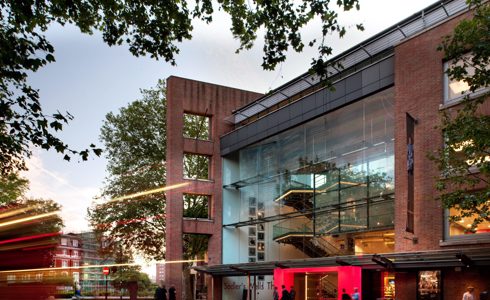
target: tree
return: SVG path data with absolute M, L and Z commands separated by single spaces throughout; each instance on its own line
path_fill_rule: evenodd
M 165 82 L 160 80 L 154 89 L 142 90 L 142 99 L 134 101 L 126 107 L 120 109 L 118 114 L 108 113 L 101 129 L 101 140 L 105 147 L 108 161 L 107 169 L 108 173 L 102 195 L 109 199 L 114 199 L 144 191 L 152 190 L 164 186 L 166 181 L 165 165 L 166 155 L 166 117 Z M 163 192 L 147 194 L 134 199 L 129 199 L 118 201 L 111 201 L 95 205 L 88 211 L 91 224 L 98 232 L 103 233 L 109 246 L 119 245 L 128 253 L 135 250 L 147 258 L 159 260 L 164 259 L 164 252 L 165 220 L 164 216 L 165 204 L 165 196 Z
M 102 248 L 102 252 L 100 254 L 117 264 L 121 264 L 119 266 L 111 268 L 110 276 L 111 282 L 114 288 L 120 291 L 120 295 L 123 296 L 123 289 L 127 289 L 130 295 L 151 296 L 153 293 L 155 286 L 150 280 L 147 274 L 141 272 L 141 267 L 133 265 L 134 260 L 131 254 L 124 251 L 121 247 L 117 245 L 109 252 Z
M 124 253 L 130 257 L 134 251 L 148 259 L 161 260 L 165 258 L 165 194 L 161 192 L 140 194 L 136 197 L 130 196 L 143 191 L 151 191 L 166 185 L 166 112 L 165 83 L 161 79 L 155 88 L 141 91 L 143 99 L 134 101 L 126 107 L 120 109 L 118 114 L 109 113 L 101 130 L 101 140 L 106 148 L 108 177 L 102 195 L 110 201 L 99 204 L 94 204 L 88 212 L 91 225 L 104 237 L 109 252 L 114 252 L 117 246 Z M 187 234 L 183 236 L 184 252 L 184 259 L 202 258 L 207 249 L 208 236 L 202 235 Z M 185 216 L 193 218 L 206 218 L 208 213 L 207 200 L 198 196 L 185 197 Z M 197 160 L 184 166 L 188 174 L 201 173 L 207 168 L 208 160 Z M 199 136 L 204 126 L 194 126 L 195 120 L 185 118 L 184 123 L 188 136 Z M 185 280 L 189 281 L 191 264 L 185 264 Z
M 31 155 L 30 144 L 45 149 L 54 149 L 63 154 L 68 161 L 75 154 L 86 160 L 91 151 L 99 156 L 101 150 L 92 145 L 86 150 L 73 150 L 54 134 L 74 117 L 68 113 L 46 114 L 42 109 L 38 91 L 27 83 L 28 74 L 36 71 L 55 60 L 53 47 L 44 34 L 53 23 L 76 25 L 82 33 L 91 34 L 95 31 L 100 31 L 104 41 L 110 46 L 127 44 L 131 53 L 136 56 L 148 55 L 175 64 L 175 55 L 179 53 L 178 43 L 192 38 L 193 20 L 199 20 L 208 23 L 212 22 L 213 13 L 217 8 L 230 16 L 232 23 L 230 30 L 240 44 L 236 52 L 252 48 L 259 33 L 264 29 L 263 69 L 271 70 L 286 59 L 286 53 L 289 48 L 301 53 L 305 45 L 300 30 L 315 18 L 321 19 L 319 38 L 306 42 L 311 47 L 318 46 L 319 57 L 312 60 L 312 70 L 326 76 L 327 56 L 333 52 L 325 39 L 330 33 L 337 33 L 342 37 L 347 30 L 338 21 L 338 13 L 332 6 L 336 5 L 345 11 L 359 8 L 359 0 L 309 0 L 301 2 L 290 0 L 245 2 L 225 0 L 177 1 L 134 1 L 128 2 L 113 0 L 29 1 L 5 0 L 0 2 L 0 106 L 0 173 L 5 174 L 25 168 L 24 157 Z M 360 24 L 356 28 L 363 30 Z
M 473 18 L 461 21 L 456 27 L 452 35 L 445 37 L 439 49 L 444 52 L 445 58 L 453 62 L 447 73 L 451 79 L 467 82 L 469 89 L 460 108 L 445 110 L 442 114 L 442 119 L 440 127 L 444 135 L 446 146 L 438 151 L 432 158 L 436 163 L 443 177 L 436 180 L 436 188 L 441 193 L 439 198 L 445 208 L 458 210 L 459 215 L 450 216 L 450 221 L 454 222 L 466 217 L 474 217 L 474 222 L 469 230 L 474 231 L 481 222 L 490 221 L 490 188 L 489 184 L 490 174 L 490 118 L 488 111 L 484 111 L 482 104 L 489 100 L 489 91 L 484 89 L 490 86 L 490 13 L 490 4 L 478 0 L 469 0 L 469 4 L 474 8 Z
M 7 204 L 16 200 L 23 195 L 28 188 L 28 180 L 22 178 L 16 173 L 11 173 L 4 176 L 0 177 L 0 206 Z

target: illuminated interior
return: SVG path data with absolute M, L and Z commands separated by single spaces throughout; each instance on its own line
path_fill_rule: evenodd
M 357 288 L 359 293 L 362 294 L 361 285 L 361 268 L 352 266 L 340 266 L 336 267 L 302 268 L 283 269 L 279 268 L 274 270 L 274 284 L 279 290 L 283 284 L 289 289 L 293 285 L 297 293 L 296 299 L 314 300 L 319 299 L 323 299 L 327 300 L 332 299 L 341 299 L 343 289 L 349 296 L 354 292 L 354 288 Z
M 468 231 L 471 229 L 471 225 L 476 217 L 465 217 L 460 220 L 456 222 L 449 222 L 449 236 L 455 236 L 473 234 L 477 234 L 490 233 L 490 222 L 488 221 L 481 222 L 477 227 L 475 232 Z M 457 209 L 451 208 L 449 212 L 450 212 L 450 216 L 455 216 L 459 215 L 459 211 Z
M 396 299 L 395 298 L 395 274 L 393 273 L 387 272 L 383 272 L 382 279 L 382 285 L 383 299 L 388 300 Z
M 467 82 L 460 80 L 460 81 L 452 79 L 452 80 L 448 78 L 447 95 L 447 99 L 445 100 L 450 100 L 458 98 L 465 94 L 469 89 L 470 88 Z M 468 76 L 470 76 L 474 75 L 475 69 L 471 66 L 467 68 Z M 450 68 L 454 66 L 462 66 L 462 62 L 459 62 L 455 64 L 448 64 L 448 68 Z M 447 77 L 447 73 L 445 76 Z

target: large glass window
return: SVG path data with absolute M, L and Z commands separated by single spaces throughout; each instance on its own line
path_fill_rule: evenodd
M 289 234 L 299 235 L 313 232 L 326 235 L 344 232 L 390 229 L 394 226 L 394 113 L 393 106 L 394 92 L 391 88 L 342 108 L 243 149 L 239 153 L 239 181 L 231 183 L 230 187 L 239 189 L 242 207 L 248 207 L 250 197 L 256 198 L 258 202 L 265 204 L 264 217 L 306 211 L 315 208 L 316 214 L 304 214 L 300 217 L 290 218 L 275 222 L 272 235 L 278 239 Z M 240 220 L 247 220 L 251 215 L 240 211 Z
M 194 114 L 184 113 L 184 120 L 183 133 L 184 137 L 189 138 L 204 140 L 210 140 L 210 119 L 208 116 L 198 115 Z

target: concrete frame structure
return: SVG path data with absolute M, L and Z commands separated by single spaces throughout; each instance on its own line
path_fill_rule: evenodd
M 234 128 L 224 120 L 231 115 L 233 109 L 243 106 L 258 98 L 261 94 L 172 76 L 167 79 L 167 183 L 168 187 L 185 182 L 189 185 L 166 192 L 166 211 L 166 261 L 182 260 L 182 253 L 183 249 L 182 234 L 203 234 L 209 236 L 208 253 L 208 263 L 212 265 L 221 263 L 221 225 L 222 205 L 221 200 L 222 190 L 220 148 L 219 137 Z M 210 180 L 194 180 L 184 179 L 183 172 L 183 163 L 184 153 L 188 153 L 205 155 L 210 157 Z M 210 141 L 184 138 L 183 133 L 183 123 L 184 113 L 188 113 L 211 117 Z M 211 203 L 209 204 L 210 216 L 209 220 L 183 218 L 183 193 L 207 195 L 211 197 Z M 182 295 L 182 264 L 166 264 L 166 282 L 167 288 L 174 284 L 178 295 Z M 215 295 L 220 291 L 216 290 Z

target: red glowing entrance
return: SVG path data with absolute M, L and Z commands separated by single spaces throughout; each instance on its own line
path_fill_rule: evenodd
M 274 270 L 274 284 L 280 290 L 282 285 L 285 285 L 288 290 L 293 285 L 298 295 L 302 295 L 301 299 L 341 299 L 343 289 L 349 296 L 354 293 L 355 287 L 361 296 L 361 268 L 350 266 L 340 266 L 338 267 L 299 268 L 283 269 L 278 268 Z

